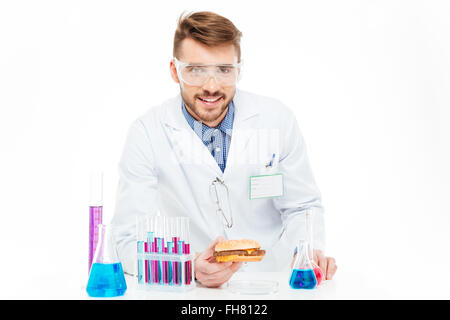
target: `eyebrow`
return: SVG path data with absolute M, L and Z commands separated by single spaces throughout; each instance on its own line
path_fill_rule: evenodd
M 238 63 L 225 63 L 211 64 L 195 63 L 185 63 L 189 66 L 233 66 Z

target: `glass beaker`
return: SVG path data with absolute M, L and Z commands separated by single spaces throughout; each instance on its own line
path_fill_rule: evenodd
M 124 294 L 127 288 L 122 265 L 118 257 L 116 247 L 112 233 L 111 227 L 103 224 L 98 224 L 99 234 L 99 241 L 95 253 L 89 276 L 89 278 L 86 290 L 89 296 L 94 297 L 111 297 L 120 296 Z
M 310 250 L 308 241 L 303 240 L 299 240 L 297 248 L 297 256 L 292 268 L 291 276 L 289 281 L 289 285 L 294 289 L 314 289 L 317 285 L 317 281 L 309 255 Z
M 314 261 L 313 242 L 313 209 L 311 208 L 307 210 L 305 214 L 306 224 L 307 237 L 309 245 L 309 256 L 311 260 L 312 267 L 316 277 L 317 282 L 317 286 L 320 285 L 324 277 L 323 271 L 321 269 Z

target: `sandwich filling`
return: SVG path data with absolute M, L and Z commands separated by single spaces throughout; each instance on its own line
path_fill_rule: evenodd
M 247 249 L 245 250 L 228 250 L 216 252 L 214 252 L 214 256 L 258 256 L 265 255 L 265 250 L 257 249 Z

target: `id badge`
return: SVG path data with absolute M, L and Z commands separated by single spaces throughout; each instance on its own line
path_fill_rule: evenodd
M 249 200 L 258 199 L 269 198 L 280 197 L 284 195 L 284 189 L 283 174 L 278 173 L 276 174 L 268 174 L 264 175 L 250 176 L 249 183 Z

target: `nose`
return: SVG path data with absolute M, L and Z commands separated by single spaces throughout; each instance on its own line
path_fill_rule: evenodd
M 215 76 L 210 74 L 207 80 L 204 84 L 202 88 L 203 90 L 211 92 L 215 92 L 219 90 L 219 85 L 215 77 Z

